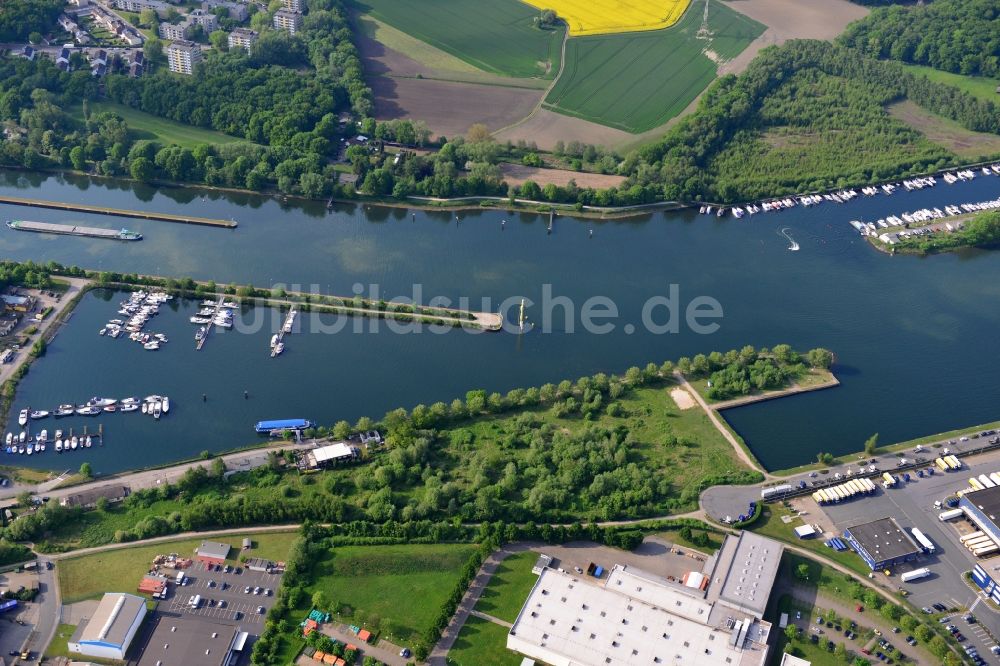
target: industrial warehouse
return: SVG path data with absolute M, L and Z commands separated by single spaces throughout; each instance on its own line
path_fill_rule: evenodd
M 92 657 L 117 660 L 123 660 L 146 614 L 146 603 L 144 598 L 134 595 L 122 593 L 107 593 L 102 599 L 92 617 L 81 622 L 68 642 L 69 651 Z
M 922 549 L 907 532 L 901 529 L 892 517 L 885 517 L 850 527 L 845 530 L 844 537 L 873 571 L 887 569 L 914 560 L 922 554 Z
M 771 623 L 761 620 L 775 580 L 783 549 L 781 543 L 744 531 L 737 536 L 727 536 L 720 550 L 706 561 L 702 571 L 691 571 L 680 580 L 668 580 L 628 566 L 614 565 L 603 584 L 559 569 L 544 567 L 508 635 L 507 648 L 554 666 L 570 666 L 576 664 L 609 664 L 613 666 L 642 663 L 681 663 L 729 666 L 761 666 L 767 662 Z

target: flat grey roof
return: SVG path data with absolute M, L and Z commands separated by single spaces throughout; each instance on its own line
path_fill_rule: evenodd
M 129 630 L 135 621 L 138 614 L 145 612 L 145 599 L 135 595 L 123 593 L 106 593 L 82 632 L 78 630 L 79 636 L 78 641 L 87 643 L 96 642 L 109 643 L 113 645 L 124 645 L 125 638 Z
M 921 552 L 921 550 L 906 531 L 902 530 L 892 517 L 885 517 L 876 520 L 849 527 L 845 531 L 849 532 L 854 539 L 876 562 L 886 561 Z
M 135 666 L 153 666 L 158 663 L 162 666 L 188 666 L 196 664 L 200 666 L 222 666 L 240 628 L 216 623 L 208 619 L 183 616 L 179 617 L 160 615 L 151 635 Z
M 738 536 L 727 536 L 717 556 L 715 570 L 709 583 L 709 599 L 717 598 L 729 606 L 762 617 L 778 572 L 783 546 L 775 540 L 742 530 Z
M 199 556 L 210 557 L 220 559 L 226 559 L 231 549 L 230 544 L 210 541 L 204 541 L 198 546 L 197 553 Z
M 1000 486 L 992 488 L 988 488 L 967 493 L 963 497 L 980 510 L 996 523 L 1000 514 Z

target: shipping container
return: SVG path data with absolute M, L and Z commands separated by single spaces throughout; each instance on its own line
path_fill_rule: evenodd
M 909 582 L 923 578 L 931 574 L 929 569 L 925 567 L 901 574 L 900 579 L 903 582 Z
M 985 536 L 985 533 L 981 531 L 976 531 L 964 535 L 960 537 L 960 543 L 965 543 L 969 540 Z
M 946 457 L 946 460 L 953 469 L 962 469 L 963 465 L 962 462 L 953 454 Z
M 986 474 L 982 474 L 977 477 L 981 485 L 985 488 L 992 488 L 997 486 Z
M 943 471 L 947 471 L 951 468 L 943 458 L 939 457 L 934 461 L 938 468 Z

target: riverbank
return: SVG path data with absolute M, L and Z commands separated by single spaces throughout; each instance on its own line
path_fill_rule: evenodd
M 766 391 L 728 400 L 720 401 L 706 400 L 709 406 L 716 411 L 721 411 L 747 405 L 803 393 L 828 389 L 839 386 L 840 382 L 831 371 L 812 369 L 806 377 L 795 380 L 787 388 Z
M 74 203 L 69 203 L 0 195 L 0 204 L 6 204 L 74 212 L 79 212 L 129 218 L 141 219 L 227 228 L 236 228 L 237 222 L 233 220 L 223 220 L 191 216 L 113 208 Z

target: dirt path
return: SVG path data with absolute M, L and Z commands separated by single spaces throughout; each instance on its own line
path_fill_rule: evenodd
M 550 84 L 545 90 L 533 109 L 527 116 L 521 119 L 516 122 L 496 130 L 492 134 L 495 138 L 499 139 L 501 134 L 514 129 L 531 120 L 542 108 L 544 101 L 557 83 L 565 70 L 566 50 L 569 37 L 569 31 L 567 27 L 561 46 L 560 68 Z
M 508 629 L 512 628 L 512 623 L 507 622 L 493 616 L 473 609 L 470 612 L 471 615 L 476 617 L 493 623 Z
M 766 480 L 771 480 L 771 475 L 758 464 L 746 451 L 721 421 L 717 412 L 708 405 L 697 391 L 680 372 L 675 370 L 674 375 L 679 385 L 689 392 L 708 417 L 714 426 L 720 433 L 732 446 L 736 454 L 748 467 L 762 473 Z

